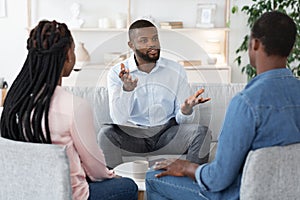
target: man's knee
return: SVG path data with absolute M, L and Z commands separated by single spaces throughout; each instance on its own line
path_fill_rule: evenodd
M 207 126 L 203 126 L 199 125 L 198 128 L 198 133 L 196 138 L 195 138 L 200 145 L 201 145 L 199 153 L 199 157 L 202 158 L 208 157 L 210 152 L 210 147 L 212 139 L 212 132 Z
M 104 143 L 107 143 L 109 141 L 114 143 L 115 144 L 117 140 L 116 137 L 117 133 L 116 135 L 115 129 L 113 125 L 107 125 L 101 128 L 97 137 L 98 142 L 100 145 Z
M 197 129 L 197 135 L 202 142 L 206 144 L 210 144 L 212 140 L 212 131 L 206 126 L 199 125 Z
M 199 125 L 198 126 L 198 132 L 201 134 L 210 135 L 211 137 L 211 132 L 212 132 L 207 126 Z

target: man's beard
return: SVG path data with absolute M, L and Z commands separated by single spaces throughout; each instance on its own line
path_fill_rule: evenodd
M 142 58 L 144 61 L 154 63 L 159 59 L 160 55 L 160 49 L 157 49 L 157 56 L 153 57 L 150 57 L 148 54 L 148 52 L 145 54 L 140 51 L 141 50 L 136 49 L 136 53 L 138 57 Z

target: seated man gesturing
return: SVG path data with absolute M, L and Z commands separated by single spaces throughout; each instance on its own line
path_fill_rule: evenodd
M 194 115 L 193 107 L 211 99 L 199 97 L 205 90 L 198 90 L 194 95 L 190 96 L 190 92 L 186 73 L 183 67 L 176 62 L 160 57 L 160 44 L 157 29 L 152 23 L 146 20 L 137 20 L 129 27 L 129 40 L 128 44 L 134 54 L 122 63 L 115 66 L 109 71 L 108 78 L 108 84 L 110 115 L 114 123 L 101 129 L 100 134 L 100 145 L 104 152 L 107 156 L 106 160 L 109 167 L 114 167 L 122 162 L 122 156 L 127 155 L 143 155 L 182 154 L 187 153 L 187 159 L 195 163 L 201 164 L 208 161 L 211 138 L 211 134 L 207 127 L 192 123 Z

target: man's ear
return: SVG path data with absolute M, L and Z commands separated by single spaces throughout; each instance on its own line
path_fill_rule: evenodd
M 132 50 L 134 47 L 134 46 L 132 42 L 130 41 L 129 40 L 128 45 Z
M 261 44 L 260 40 L 259 40 L 255 38 L 253 39 L 252 40 L 252 44 L 253 50 L 257 51 L 261 45 Z

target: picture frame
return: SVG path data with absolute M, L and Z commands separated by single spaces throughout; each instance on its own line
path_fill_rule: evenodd
M 0 0 L 0 18 L 5 17 L 6 17 L 6 0 Z
M 197 12 L 196 27 L 199 28 L 213 28 L 215 25 L 214 26 L 215 14 L 217 6 L 216 4 L 208 4 L 198 3 L 197 6 Z

